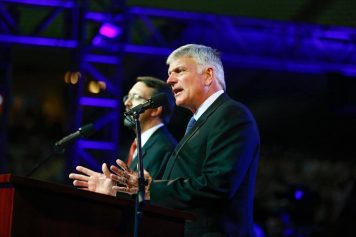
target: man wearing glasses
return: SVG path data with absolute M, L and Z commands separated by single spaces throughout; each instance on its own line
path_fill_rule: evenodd
M 123 101 L 125 106 L 125 110 L 127 111 L 136 106 L 143 103 L 155 95 L 161 93 L 165 93 L 168 98 L 167 103 L 155 109 L 149 109 L 140 115 L 139 119 L 142 132 L 141 137 L 143 164 L 145 169 L 150 172 L 150 176 L 157 178 L 161 177 L 169 158 L 177 143 L 173 137 L 169 132 L 166 126 L 170 120 L 175 106 L 175 100 L 170 86 L 165 82 L 156 78 L 155 77 L 138 77 L 136 82 L 130 90 L 128 94 L 123 97 Z M 102 174 L 81 166 L 75 168 L 81 173 L 72 173 L 68 176 L 75 181 L 73 181 L 74 186 L 96 192 L 115 196 L 116 192 L 112 191 L 109 187 L 113 185 L 112 181 L 109 177 L 110 173 L 105 162 L 102 167 Z M 126 161 L 128 166 L 133 170 L 137 170 L 137 162 L 136 141 L 133 141 Z M 135 126 L 129 119 L 125 118 L 124 125 L 134 130 Z

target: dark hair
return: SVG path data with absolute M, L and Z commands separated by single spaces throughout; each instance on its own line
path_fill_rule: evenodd
M 167 102 L 162 105 L 162 114 L 161 116 L 163 123 L 168 124 L 170 120 L 174 110 L 175 104 L 175 99 L 170 85 L 162 80 L 159 79 L 154 77 L 146 76 L 140 76 L 142 77 L 137 77 L 137 82 L 142 82 L 147 86 L 154 89 L 154 92 L 152 96 L 153 96 L 160 93 L 164 93 L 166 94 L 168 99 Z

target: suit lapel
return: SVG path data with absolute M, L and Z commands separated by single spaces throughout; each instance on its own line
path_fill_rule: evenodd
M 161 132 L 164 127 L 164 126 L 156 130 L 147 141 L 143 147 L 142 148 L 142 154 L 143 160 L 145 157 L 148 149 L 149 150 L 151 146 L 152 147 L 155 142 L 156 138 L 160 132 Z M 135 170 L 137 170 L 137 166 L 138 160 L 137 154 L 134 159 L 130 166 L 130 169 Z
M 207 120 L 217 108 L 223 104 L 228 98 L 228 97 L 225 93 L 220 96 L 213 103 L 202 115 L 191 129 L 180 141 L 172 154 L 172 156 L 169 161 L 166 168 L 163 179 L 164 178 L 168 178 L 178 157 L 178 155 L 180 151 L 184 146 L 198 131 L 205 123 Z
M 137 170 L 137 167 L 138 159 L 137 155 L 136 155 L 133 160 L 132 163 L 131 163 L 129 168 L 133 170 Z M 142 147 L 142 154 L 143 160 L 146 154 L 146 150 L 145 147 L 146 146 Z

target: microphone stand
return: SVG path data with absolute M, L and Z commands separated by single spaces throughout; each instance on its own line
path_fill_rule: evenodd
M 63 154 L 65 150 L 62 146 L 60 146 L 54 145 L 50 150 L 47 155 L 46 155 L 44 159 L 43 159 L 25 175 L 26 177 L 30 177 L 31 176 L 41 167 L 55 154 Z
M 39 168 L 44 164 L 55 154 L 63 154 L 65 150 L 64 145 L 65 145 L 70 142 L 79 137 L 82 137 L 87 136 L 94 132 L 95 129 L 93 123 L 92 125 L 91 123 L 79 128 L 76 132 L 70 134 L 54 144 L 54 145 L 44 159 L 39 162 L 35 167 L 26 174 L 26 178 L 32 175 Z
M 138 237 L 139 235 L 139 229 L 143 214 L 143 208 L 145 201 L 145 181 L 144 176 L 143 161 L 141 145 L 141 128 L 139 120 L 140 111 L 136 112 L 131 116 L 134 118 L 136 130 L 137 146 L 138 169 L 138 192 L 136 197 L 135 208 L 135 212 L 134 233 L 134 237 Z

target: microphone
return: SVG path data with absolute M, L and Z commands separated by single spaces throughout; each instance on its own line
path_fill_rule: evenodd
M 48 155 L 43 159 L 34 167 L 26 174 L 26 178 L 31 176 L 42 166 L 53 156 L 51 155 L 57 154 L 64 153 L 65 149 L 62 147 L 69 142 L 70 142 L 79 137 L 83 137 L 88 136 L 93 132 L 95 131 L 94 127 L 92 123 L 90 123 L 79 128 L 76 132 L 72 133 L 55 143 Z
M 61 147 L 66 144 L 70 142 L 79 137 L 85 137 L 91 134 L 95 130 L 93 124 L 91 123 L 86 125 L 85 125 L 79 128 L 77 131 L 66 136 L 54 144 L 55 147 Z
M 129 110 L 125 112 L 124 113 L 125 116 L 139 114 L 143 113 L 146 110 L 152 108 L 156 108 L 163 105 L 164 104 L 168 103 L 168 98 L 166 94 L 164 93 L 159 93 L 155 95 L 152 98 L 141 104 L 136 106 Z

